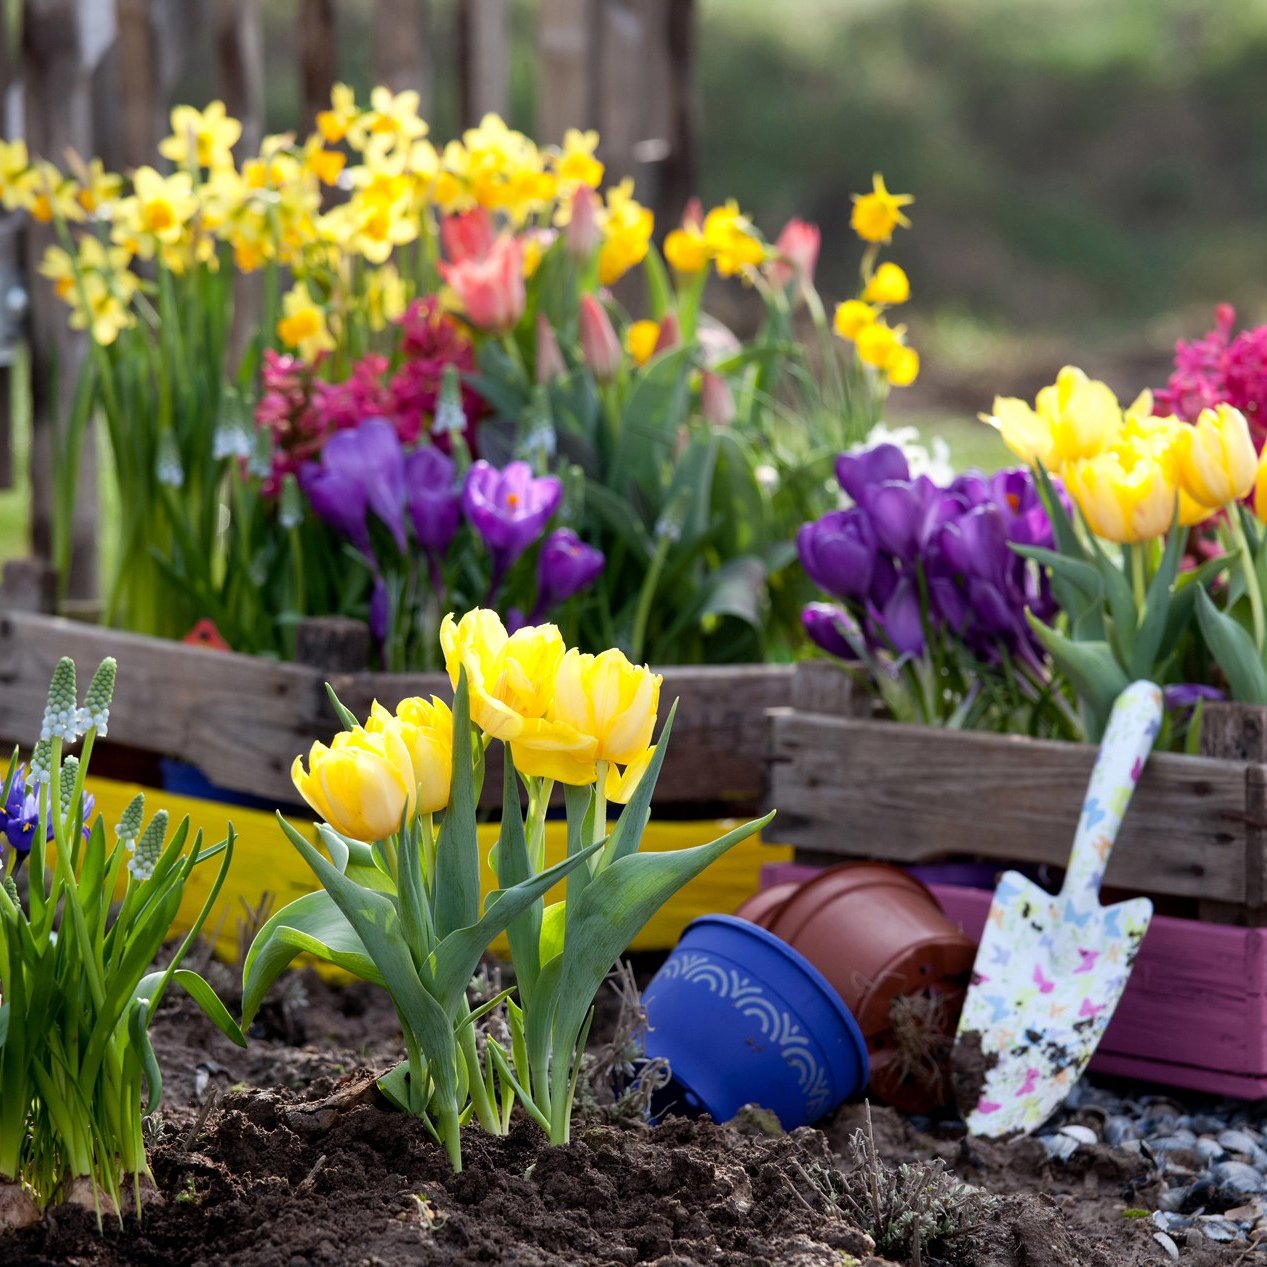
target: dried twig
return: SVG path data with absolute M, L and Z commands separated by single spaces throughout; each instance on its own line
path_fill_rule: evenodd
M 190 1151 L 194 1142 L 202 1130 L 210 1114 L 218 1101 L 218 1089 L 213 1086 L 207 1099 L 202 1106 L 198 1116 L 190 1129 L 182 1140 L 182 1149 L 186 1152 Z

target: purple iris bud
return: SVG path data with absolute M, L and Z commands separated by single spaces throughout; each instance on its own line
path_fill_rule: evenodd
M 920 656 L 925 650 L 925 640 L 919 592 L 916 582 L 910 577 L 903 577 L 879 615 L 879 625 L 885 639 L 899 655 Z
M 841 598 L 863 600 L 871 590 L 876 560 L 876 543 L 867 514 L 859 507 L 829 513 L 820 520 L 803 525 L 798 534 L 798 549 L 802 563 L 811 578 L 824 589 Z
M 367 517 L 370 510 L 386 525 L 402 554 L 407 553 L 404 516 L 405 496 L 405 455 L 395 430 L 386 419 L 372 417 L 355 429 L 337 432 L 325 445 L 319 463 L 309 463 L 302 469 L 300 482 L 318 514 L 366 554 L 372 555 Z
M 803 625 L 808 635 L 820 648 L 837 657 L 849 661 L 856 661 L 862 658 L 862 649 L 865 645 L 865 637 L 858 624 L 850 614 L 836 605 L 824 603 L 813 603 L 806 606 L 802 616 Z
M 1171 710 L 1181 710 L 1193 708 L 1201 701 L 1223 701 L 1227 698 L 1225 693 L 1218 688 L 1194 683 L 1182 683 L 1164 687 L 1164 698 L 1166 707 Z
M 455 481 L 456 463 L 436 446 L 425 446 L 408 455 L 405 461 L 405 475 L 408 507 L 419 544 L 433 559 L 445 556 L 460 526 L 461 516 L 461 492 Z
M 494 561 L 493 589 L 497 587 L 515 561 L 541 537 L 547 523 L 559 507 L 563 494 L 562 482 L 555 476 L 533 477 L 531 465 L 524 461 L 513 461 L 500 471 L 484 460 L 475 462 L 468 474 L 463 495 L 463 504 L 467 517 L 488 545 Z
M 539 596 L 535 617 L 540 618 L 548 610 L 562 603 L 592 585 L 603 571 L 606 561 L 603 552 L 583 542 L 572 529 L 558 529 L 547 538 L 542 548 L 538 566 Z
M 843 454 L 838 457 L 836 465 L 836 474 L 841 487 L 856 502 L 861 502 L 867 489 L 877 484 L 894 481 L 907 482 L 911 479 L 908 462 L 903 452 L 897 445 L 885 443 L 865 451 Z

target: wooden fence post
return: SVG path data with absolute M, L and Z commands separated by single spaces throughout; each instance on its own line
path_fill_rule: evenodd
M 540 0 L 538 22 L 539 72 L 537 138 L 542 143 L 561 143 L 567 127 L 590 127 L 594 116 L 591 55 L 594 48 L 598 11 L 595 0 Z
M 217 58 L 220 87 L 229 114 L 241 120 L 243 127 L 240 149 L 244 155 L 257 152 L 264 133 L 264 61 L 263 34 L 259 0 L 217 0 L 214 14 Z
M 317 114 L 329 106 L 331 91 L 337 76 L 335 19 L 333 0 L 301 0 L 298 19 L 301 72 L 302 124 L 305 132 L 314 126 Z
M 162 98 L 158 40 L 152 0 L 117 0 L 118 25 L 117 74 L 118 105 L 114 111 L 118 124 L 118 137 L 104 138 L 109 159 L 125 169 L 156 162 L 158 141 L 165 135 L 167 118 Z
M 430 112 L 432 89 L 430 0 L 376 0 L 373 10 L 371 54 L 375 83 L 387 85 L 394 93 L 411 89 L 420 93 L 420 111 L 425 118 Z
M 462 72 L 462 117 L 465 125 L 474 127 L 485 114 L 492 112 L 507 119 L 510 108 L 510 17 L 508 0 L 461 0 L 459 15 L 459 41 Z

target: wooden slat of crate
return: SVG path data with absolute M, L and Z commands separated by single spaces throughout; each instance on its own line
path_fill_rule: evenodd
M 435 693 L 452 698 L 445 675 L 328 674 L 322 670 L 103 629 L 31 613 L 10 611 L 0 614 L 0 738 L 29 744 L 37 736 L 48 680 L 59 657 L 69 654 L 86 674 L 107 654 L 117 657 L 121 669 L 109 731 L 110 740 L 194 763 L 214 782 L 232 790 L 293 801 L 289 769 L 294 757 L 338 728 L 323 685 L 330 676 L 346 705 L 363 716 L 374 698 L 393 708 L 403 696 Z M 712 806 L 735 814 L 756 806 L 765 791 L 765 711 L 791 699 L 792 669 L 755 665 L 728 667 L 676 667 L 663 670 L 662 716 L 675 696 L 681 699 L 669 759 L 657 788 L 657 805 Z M 500 797 L 500 776 L 490 770 L 489 795 Z
M 806 851 L 914 862 L 942 855 L 968 855 L 1064 866 L 1097 750 L 1092 746 L 852 719 L 779 709 L 770 716 L 771 763 L 770 803 L 781 810 L 771 836 Z M 1256 817 L 1261 768 L 1248 763 L 1157 753 L 1149 761 L 1112 856 L 1106 884 L 1139 892 L 1197 898 L 1253 909 L 1263 906 L 1262 840 Z

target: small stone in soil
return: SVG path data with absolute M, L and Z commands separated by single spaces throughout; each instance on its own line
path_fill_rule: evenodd
M 1228 1152 L 1245 1156 L 1251 1156 L 1258 1148 L 1257 1142 L 1243 1130 L 1227 1129 L 1217 1135 L 1217 1142 Z
M 1104 1131 L 1106 1141 L 1111 1145 L 1118 1146 L 1129 1140 L 1137 1140 L 1142 1137 L 1142 1132 L 1137 1124 L 1129 1118 L 1118 1115 L 1112 1115 L 1106 1121 Z
M 1179 1260 L 1179 1251 L 1177 1246 L 1172 1238 L 1164 1232 L 1159 1232 L 1154 1234 L 1153 1238 L 1165 1251 L 1173 1260 Z
M 1200 1220 L 1198 1225 L 1203 1235 L 1208 1239 L 1222 1243 L 1234 1241 L 1240 1234 L 1240 1229 L 1234 1224 L 1222 1216 L 1210 1216 Z
M 1039 1142 L 1053 1159 L 1061 1161 L 1068 1161 L 1078 1149 L 1079 1145 L 1078 1140 L 1064 1133 L 1060 1134 L 1039 1137 Z
M 1214 1166 L 1212 1173 L 1214 1180 L 1224 1191 L 1239 1194 L 1251 1194 L 1263 1191 L 1265 1185 L 1263 1176 L 1251 1166 L 1237 1161 L 1225 1161 Z
M 1079 1144 L 1094 1145 L 1099 1141 L 1095 1132 L 1088 1127 L 1078 1124 L 1071 1124 L 1061 1128 L 1059 1134 L 1066 1136 L 1074 1140 Z

